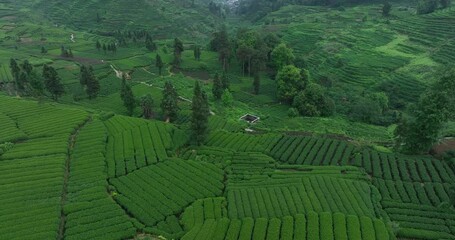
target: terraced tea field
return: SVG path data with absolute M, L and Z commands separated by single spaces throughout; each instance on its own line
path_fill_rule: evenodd
M 348 89 L 358 91 L 383 91 L 387 92 L 393 104 L 397 104 L 401 101 L 412 102 L 417 98 L 427 85 L 433 81 L 431 73 L 437 73 L 440 66 L 453 64 L 455 53 L 454 44 L 455 8 L 450 8 L 422 16 L 416 16 L 407 8 L 397 3 L 392 7 L 405 9 L 399 11 L 395 9 L 392 13 L 394 17 L 387 20 L 381 16 L 380 6 L 360 6 L 338 10 L 329 10 L 319 7 L 293 6 L 284 7 L 279 10 L 268 15 L 260 23 L 270 23 L 263 28 L 283 33 L 283 40 L 293 47 L 296 54 L 303 57 L 306 65 L 313 74 L 313 78 L 317 80 L 323 77 L 327 77 L 332 80 L 333 95 L 341 100 L 353 97 L 344 95 L 339 96 L 336 92 L 342 89 Z
M 0 239 L 115 240 L 139 239 L 232 240 L 455 240 L 455 161 L 423 155 L 413 156 L 395 153 L 391 146 L 393 132 L 406 104 L 416 102 L 420 95 L 435 79 L 441 69 L 455 63 L 455 7 L 421 16 L 414 14 L 413 9 L 394 3 L 391 18 L 382 18 L 380 4 L 343 7 L 285 6 L 251 22 L 232 14 L 236 11 L 215 6 L 207 0 L 186 1 L 176 0 L 137 1 L 77 0 L 22 1 L 0 0 Z M 294 49 L 295 64 L 310 71 L 312 83 L 321 83 L 322 91 L 336 102 L 336 115 L 329 117 L 294 116 L 293 106 L 279 101 L 272 60 L 264 63 L 258 95 L 252 93 L 252 78 L 241 72 L 241 60 L 236 58 L 237 30 L 247 26 L 258 31 L 258 35 L 273 32 Z M 25 72 L 24 60 L 30 61 L 36 74 L 24 75 L 44 84 L 43 65 L 53 66 L 61 79 L 65 92 L 58 101 L 51 101 L 49 88 L 44 93 L 15 89 L 18 82 L 12 77 L 10 66 L 12 57 Z M 231 58 L 226 75 L 230 81 L 230 90 L 220 102 L 212 96 L 213 77 L 223 71 L 218 53 L 209 50 L 208 41 L 223 22 L 229 24 Z M 200 145 L 191 145 L 193 87 L 197 81 L 208 94 L 209 115 L 207 125 L 208 135 Z M 352 105 L 383 92 L 389 96 L 379 111 L 387 112 L 376 125 L 351 119 Z M 165 122 L 165 112 L 161 108 L 166 82 L 171 82 L 177 91 L 179 112 L 175 122 Z M 81 65 L 92 66 L 101 90 L 96 98 L 88 97 L 86 85 L 81 84 Z M 123 82 L 131 87 L 135 106 L 130 117 L 122 99 L 125 95 Z M 146 32 L 151 35 L 158 49 L 151 52 L 140 35 Z M 245 114 L 260 115 L 260 121 L 253 125 L 238 119 Z M 181 66 L 174 66 L 180 46 L 174 44 L 176 36 L 182 40 Z M 96 41 L 118 47 L 116 51 L 96 49 Z M 157 54 L 161 56 L 164 64 L 161 76 L 156 63 Z M 152 99 L 151 109 L 147 109 L 142 97 L 149 94 Z M 196 59 L 193 50 L 196 44 L 202 48 L 201 59 Z M 62 48 L 73 50 L 73 58 L 62 54 Z M 441 135 L 450 136 L 453 129 L 449 126 Z M 152 113 L 153 119 L 145 119 L 144 109 Z M 260 40 L 255 45 L 265 48 Z

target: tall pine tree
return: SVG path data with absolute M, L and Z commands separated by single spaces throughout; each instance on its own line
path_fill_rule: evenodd
M 26 75 L 30 75 L 33 70 L 33 67 L 28 60 L 25 60 L 22 65 L 22 69 L 28 74 Z
M 180 67 L 181 59 L 181 55 L 184 50 L 183 43 L 179 38 L 175 38 L 174 43 L 174 59 L 173 63 L 174 67 Z
M 226 72 L 223 72 L 223 74 L 221 78 L 222 83 L 223 91 L 230 88 L 230 81 L 229 77 Z
M 131 88 L 126 82 L 126 76 L 124 75 L 122 79 L 121 98 L 123 101 L 124 105 L 127 109 L 127 111 L 128 115 L 132 116 L 134 112 L 134 110 L 136 106 L 136 101 L 134 97 L 134 95 Z
M 150 51 L 154 51 L 157 50 L 157 46 L 155 42 L 154 44 L 152 37 L 148 34 L 146 35 L 145 44 L 146 48 Z
M 257 72 L 254 76 L 253 85 L 253 90 L 254 94 L 258 95 L 260 90 L 260 76 Z
M 163 98 L 161 104 L 161 108 L 164 116 L 167 122 L 172 122 L 176 120 L 177 118 L 179 109 L 178 104 L 178 95 L 176 90 L 170 81 L 166 81 L 163 91 Z
M 80 70 L 80 84 L 83 86 L 87 85 L 87 83 L 89 76 L 88 70 L 86 66 L 85 65 L 81 65 Z
M 200 61 L 201 55 L 201 47 L 199 45 L 195 45 L 194 48 L 194 56 L 197 61 Z
M 143 112 L 143 118 L 148 119 L 152 119 L 154 115 L 153 108 L 153 104 L 154 102 L 152 96 L 149 94 L 146 95 L 142 97 L 141 98 L 140 104 Z
M 94 71 L 92 67 L 90 66 L 88 69 L 88 76 L 86 84 L 86 92 L 89 98 L 89 99 L 93 99 L 97 97 L 99 93 L 100 89 L 100 85 L 98 79 L 94 73 Z
M 10 68 L 13 79 L 14 79 L 15 87 L 16 91 L 18 88 L 18 86 L 20 74 L 20 69 L 18 64 L 15 59 L 11 58 L 10 61 Z
M 220 78 L 218 73 L 217 73 L 214 78 L 212 90 L 212 93 L 214 97 L 216 100 L 220 100 L 222 95 L 224 91 L 222 80 Z
M 155 66 L 158 68 L 159 72 L 160 77 L 162 74 L 162 69 L 164 66 L 164 64 L 160 55 L 158 53 L 156 56 Z
M 46 90 L 50 92 L 54 100 L 57 101 L 59 97 L 63 95 L 64 91 L 64 87 L 58 74 L 54 68 L 50 66 L 44 65 L 43 68 L 43 73 L 44 83 Z
M 201 145 L 205 140 L 208 133 L 208 118 L 210 113 L 209 108 L 207 96 L 205 92 L 201 88 L 197 80 L 194 90 L 194 94 L 192 104 L 192 116 L 191 123 L 192 135 L 192 139 L 197 145 Z

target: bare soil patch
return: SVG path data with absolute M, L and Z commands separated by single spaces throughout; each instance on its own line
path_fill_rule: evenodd
M 104 62 L 98 59 L 89 58 L 79 57 L 76 56 L 71 58 L 69 57 L 63 57 L 59 56 L 58 59 L 70 61 L 74 61 L 85 65 L 96 65 L 103 64 Z
M 443 140 L 439 143 L 440 144 L 435 145 L 432 150 L 436 155 L 440 155 L 445 152 L 452 150 L 455 150 L 455 138 L 448 138 Z
M 201 80 L 205 82 L 207 82 L 212 79 L 211 78 L 210 74 L 206 71 L 200 70 L 189 70 L 177 69 L 174 68 L 171 70 L 175 73 L 181 73 L 186 76 L 189 77 Z

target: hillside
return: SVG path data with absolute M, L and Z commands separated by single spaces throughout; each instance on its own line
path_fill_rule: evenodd
M 380 5 L 364 5 L 340 10 L 321 7 L 289 6 L 283 8 L 264 17 L 258 24 L 269 31 L 275 31 L 283 36 L 284 41 L 291 45 L 296 53 L 303 58 L 305 67 L 321 82 L 329 80 L 329 87 L 333 89 L 333 97 L 339 101 L 347 101 L 346 105 L 352 104 L 363 91 L 368 91 L 372 92 L 383 91 L 388 94 L 392 107 L 401 108 L 408 102 L 414 102 L 428 85 L 434 81 L 434 77 L 442 68 L 455 62 L 455 41 L 453 33 L 455 29 L 455 8 L 449 9 L 423 16 L 414 16 L 412 8 L 398 5 L 392 13 L 393 17 L 389 19 L 382 17 Z
M 400 238 L 437 239 L 455 239 L 455 210 L 446 207 L 455 178 L 454 168 L 438 160 L 422 157 L 418 158 L 378 152 L 360 147 L 348 142 L 326 138 L 281 134 L 268 134 L 254 135 L 214 129 L 203 147 L 182 147 L 186 133 L 172 125 L 121 116 L 105 116 L 62 105 L 38 104 L 32 101 L 12 99 L 1 95 L 2 141 L 14 141 L 14 146 L 0 157 L 0 190 L 2 194 L 3 218 L 16 221 L 2 221 L 1 239 L 50 239 L 124 239 L 142 233 L 185 239 L 266 239 L 325 239 L 395 239 L 395 235 Z
M 195 39 L 203 37 L 210 33 L 218 26 L 220 19 L 209 11 L 208 6 L 208 1 L 201 0 L 192 5 L 191 1 L 164 0 L 154 1 L 147 0 L 129 1 L 108 1 L 104 0 L 76 1 L 66 1 L 56 0 L 46 1 L 5 1 L 4 6 L 19 10 L 21 13 L 21 18 L 28 18 L 34 21 L 59 25 L 74 30 L 88 30 L 104 34 L 112 35 L 115 31 L 136 30 L 146 29 L 148 31 L 153 31 L 155 37 L 160 38 L 169 38 L 185 36 Z
M 205 240 L 440 240 L 455 239 L 455 88 L 455 7 L 449 7 L 426 14 L 416 14 L 415 3 L 393 1 L 390 15 L 383 16 L 383 4 L 372 3 L 325 6 L 297 1 L 250 1 L 260 4 L 239 15 L 238 1 L 181 0 L 40 0 L 26 1 L 0 0 L 0 196 L 0 239 L 115 240 L 154 240 L 158 239 Z

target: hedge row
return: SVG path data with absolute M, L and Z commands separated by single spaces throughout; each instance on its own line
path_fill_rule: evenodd
M 375 214 L 369 184 L 359 181 L 352 181 L 321 176 L 313 176 L 315 177 L 271 179 L 265 181 L 258 181 L 254 180 L 238 182 L 229 182 L 227 187 L 228 211 L 230 218 L 242 218 L 246 217 L 259 218 L 264 218 L 281 217 L 310 211 L 321 212 L 339 212 L 361 216 L 375 217 Z
M 379 153 L 375 151 L 364 150 L 361 155 L 357 155 L 353 164 L 357 166 L 362 167 L 369 173 L 375 177 L 390 180 L 410 182 L 422 182 L 455 183 L 455 173 L 445 162 L 429 158 L 424 158 L 406 157 L 398 155 Z
M 93 120 L 81 130 L 77 136 L 76 142 L 70 163 L 70 176 L 68 184 L 68 199 L 64 209 L 66 214 L 65 239 L 93 239 L 105 237 L 104 239 L 119 239 L 134 236 L 136 230 L 122 209 L 115 202 L 111 200 L 107 192 L 107 174 L 105 171 L 105 157 L 104 157 L 106 137 L 106 130 L 102 122 L 98 120 Z M 107 229 L 112 229 L 112 226 L 116 226 L 115 230 L 106 235 Z
M 122 176 L 141 168 L 164 160 L 169 157 L 167 151 L 174 147 L 172 136 L 173 127 L 169 127 L 163 123 L 153 122 L 144 122 L 140 119 L 134 121 L 124 117 L 115 117 L 106 122 L 110 127 L 115 129 L 110 132 L 116 132 L 108 137 L 107 151 L 108 171 L 110 177 L 115 177 Z M 115 128 L 117 125 L 125 122 L 133 124 L 130 129 L 123 126 Z
M 114 198 L 133 215 L 148 226 L 152 226 L 158 222 L 163 220 L 168 216 L 176 214 L 182 211 L 184 207 L 198 199 L 217 196 L 221 194 L 223 186 L 223 172 L 211 164 L 196 162 L 190 160 L 186 161 L 177 159 L 172 159 L 150 166 L 148 166 L 122 177 L 112 179 L 111 182 L 115 187 L 119 194 Z
M 250 218 L 234 219 L 223 218 L 219 219 L 208 219 L 193 226 L 181 240 L 202 239 L 232 239 L 261 240 L 265 239 L 270 240 L 314 239 L 335 240 L 359 240 L 363 239 L 380 240 L 390 240 L 389 231 L 384 222 L 378 219 L 371 219 L 367 217 L 359 217 L 352 215 L 347 216 L 340 213 L 333 214 L 327 213 L 318 214 L 314 212 L 310 212 L 306 215 L 300 214 L 293 216 L 286 216 L 282 218 L 260 218 L 254 219 Z

